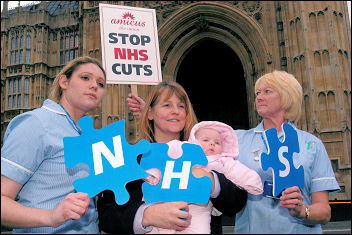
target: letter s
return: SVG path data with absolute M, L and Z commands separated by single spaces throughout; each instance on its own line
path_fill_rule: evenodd
M 278 155 L 280 162 L 284 164 L 285 166 L 285 170 L 283 171 L 280 170 L 279 173 L 280 177 L 286 177 L 290 172 L 290 165 L 288 161 L 284 156 L 283 158 L 283 154 L 284 152 L 288 153 L 288 148 L 287 146 L 283 146 L 279 148 Z
M 108 35 L 111 40 L 109 40 L 109 43 L 117 43 L 118 41 L 118 39 L 114 36 L 117 36 L 117 33 L 111 33 Z

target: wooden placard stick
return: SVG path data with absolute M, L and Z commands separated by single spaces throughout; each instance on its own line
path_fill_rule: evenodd
M 134 124 L 134 129 L 136 138 L 137 138 L 138 132 L 137 127 L 138 129 L 138 125 L 137 118 L 136 120 L 137 114 L 134 112 L 133 111 L 134 121 L 135 119 Z M 137 96 L 138 96 L 138 90 L 137 85 L 133 84 L 131 84 L 131 89 L 132 95 Z
M 133 84 L 131 84 L 131 91 L 133 95 L 138 96 L 138 92 L 137 85 Z

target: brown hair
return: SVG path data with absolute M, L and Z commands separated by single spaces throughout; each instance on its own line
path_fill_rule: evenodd
M 189 98 L 186 92 L 182 86 L 177 83 L 172 81 L 168 82 L 164 81 L 165 82 L 161 82 L 153 88 L 148 98 L 140 120 L 140 139 L 146 139 L 151 142 L 156 142 L 154 138 L 154 121 L 148 119 L 148 114 L 149 110 L 153 108 L 159 101 L 160 97 L 165 93 L 166 94 L 165 99 L 168 99 L 174 94 L 183 102 L 185 103 L 186 115 L 185 126 L 183 130 L 181 131 L 179 140 L 183 141 L 188 140 L 192 127 L 198 122 L 191 103 Z
M 106 79 L 106 75 L 105 71 L 100 63 L 97 59 L 87 56 L 83 56 L 85 57 L 79 57 L 71 61 L 63 67 L 63 68 L 56 77 L 54 81 L 50 91 L 49 98 L 50 99 L 58 103 L 61 98 L 62 94 L 62 90 L 59 84 L 59 80 L 62 75 L 64 75 L 69 79 L 70 79 L 73 73 L 80 65 L 85 64 L 91 63 L 97 65 L 102 71 L 104 75 L 105 80 Z

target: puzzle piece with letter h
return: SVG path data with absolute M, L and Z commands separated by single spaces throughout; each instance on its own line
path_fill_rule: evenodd
M 181 201 L 191 203 L 207 204 L 208 203 L 212 187 L 212 180 L 208 177 L 197 178 L 192 175 L 192 167 L 196 165 L 206 166 L 209 163 L 203 151 L 199 145 L 185 143 L 181 144 L 183 153 L 182 156 L 176 159 L 169 156 L 168 153 L 169 145 L 164 143 L 152 143 L 150 151 L 145 154 L 143 154 L 140 165 L 146 170 L 156 168 L 160 170 L 161 174 L 161 179 L 159 183 L 155 185 L 150 184 L 146 182 L 142 185 L 143 196 L 146 203 L 163 202 L 170 202 Z
M 150 147 L 150 143 L 146 140 L 140 140 L 137 144 L 133 145 L 128 144 L 125 137 L 125 121 L 121 120 L 113 123 L 101 129 L 93 129 L 93 118 L 86 116 L 80 119 L 78 123 L 82 130 L 82 135 L 75 137 L 64 137 L 64 153 L 65 163 L 68 168 L 72 168 L 80 163 L 84 163 L 88 165 L 90 169 L 90 175 L 85 178 L 76 179 L 73 183 L 74 187 L 77 191 L 87 193 L 91 198 L 102 191 L 109 189 L 113 191 L 115 195 L 115 201 L 120 205 L 126 203 L 129 199 L 129 195 L 125 187 L 128 182 L 149 176 L 140 166 L 137 162 L 137 156 L 148 151 Z
M 260 157 L 260 164 L 262 169 L 266 170 L 270 167 L 273 173 L 273 191 L 272 195 L 276 197 L 286 188 L 297 186 L 302 189 L 304 186 L 304 170 L 302 165 L 296 169 L 293 163 L 293 152 L 300 153 L 297 131 L 288 123 L 283 123 L 282 128 L 284 135 L 284 140 L 282 143 L 277 136 L 277 132 L 275 128 L 268 129 L 263 133 L 264 141 L 268 151 L 268 153 L 262 153 Z

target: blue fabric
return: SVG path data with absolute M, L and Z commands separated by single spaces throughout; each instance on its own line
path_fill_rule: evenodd
M 18 193 L 20 204 L 29 207 L 45 209 L 53 209 L 70 193 L 76 192 L 73 186 L 73 181 L 79 178 L 87 177 L 89 174 L 89 168 L 85 165 L 81 164 L 71 169 L 65 167 L 64 156 L 63 137 L 70 136 L 78 136 L 79 133 L 72 119 L 68 117 L 63 109 L 56 103 L 50 100 L 46 100 L 42 107 L 22 114 L 14 118 L 8 125 L 4 138 L 4 144 L 1 150 L 1 174 L 23 185 L 22 189 Z M 98 226 L 98 215 L 95 206 L 95 200 L 91 197 L 88 212 L 78 220 L 70 220 L 57 228 L 47 227 L 19 229 L 14 229 L 13 233 L 99 233 Z
M 280 200 L 257 195 L 248 194 L 248 198 L 246 206 L 236 215 L 236 220 L 235 233 L 308 233 L 322 233 L 321 225 L 307 225 L 302 221 L 290 216 L 287 208 L 281 207 Z M 301 130 L 296 129 L 297 131 L 300 150 L 300 154 L 294 153 L 293 160 L 296 169 L 299 165 L 303 165 L 305 178 L 304 187 L 301 191 L 304 198 L 304 204 L 311 205 L 310 195 L 315 192 L 322 191 L 328 191 L 332 193 L 338 192 L 340 189 L 335 177 L 328 155 L 322 142 L 318 138 L 311 134 Z M 255 170 L 261 177 L 263 185 L 265 181 L 273 181 L 271 168 L 265 171 L 261 169 L 259 161 L 260 154 L 267 151 L 261 136 L 264 130 L 262 121 L 257 127 L 249 130 L 237 130 L 235 131 L 238 136 L 239 144 L 239 161 L 251 169 Z M 279 140 L 283 142 L 283 132 L 278 135 Z M 291 122 L 289 124 L 296 128 Z

